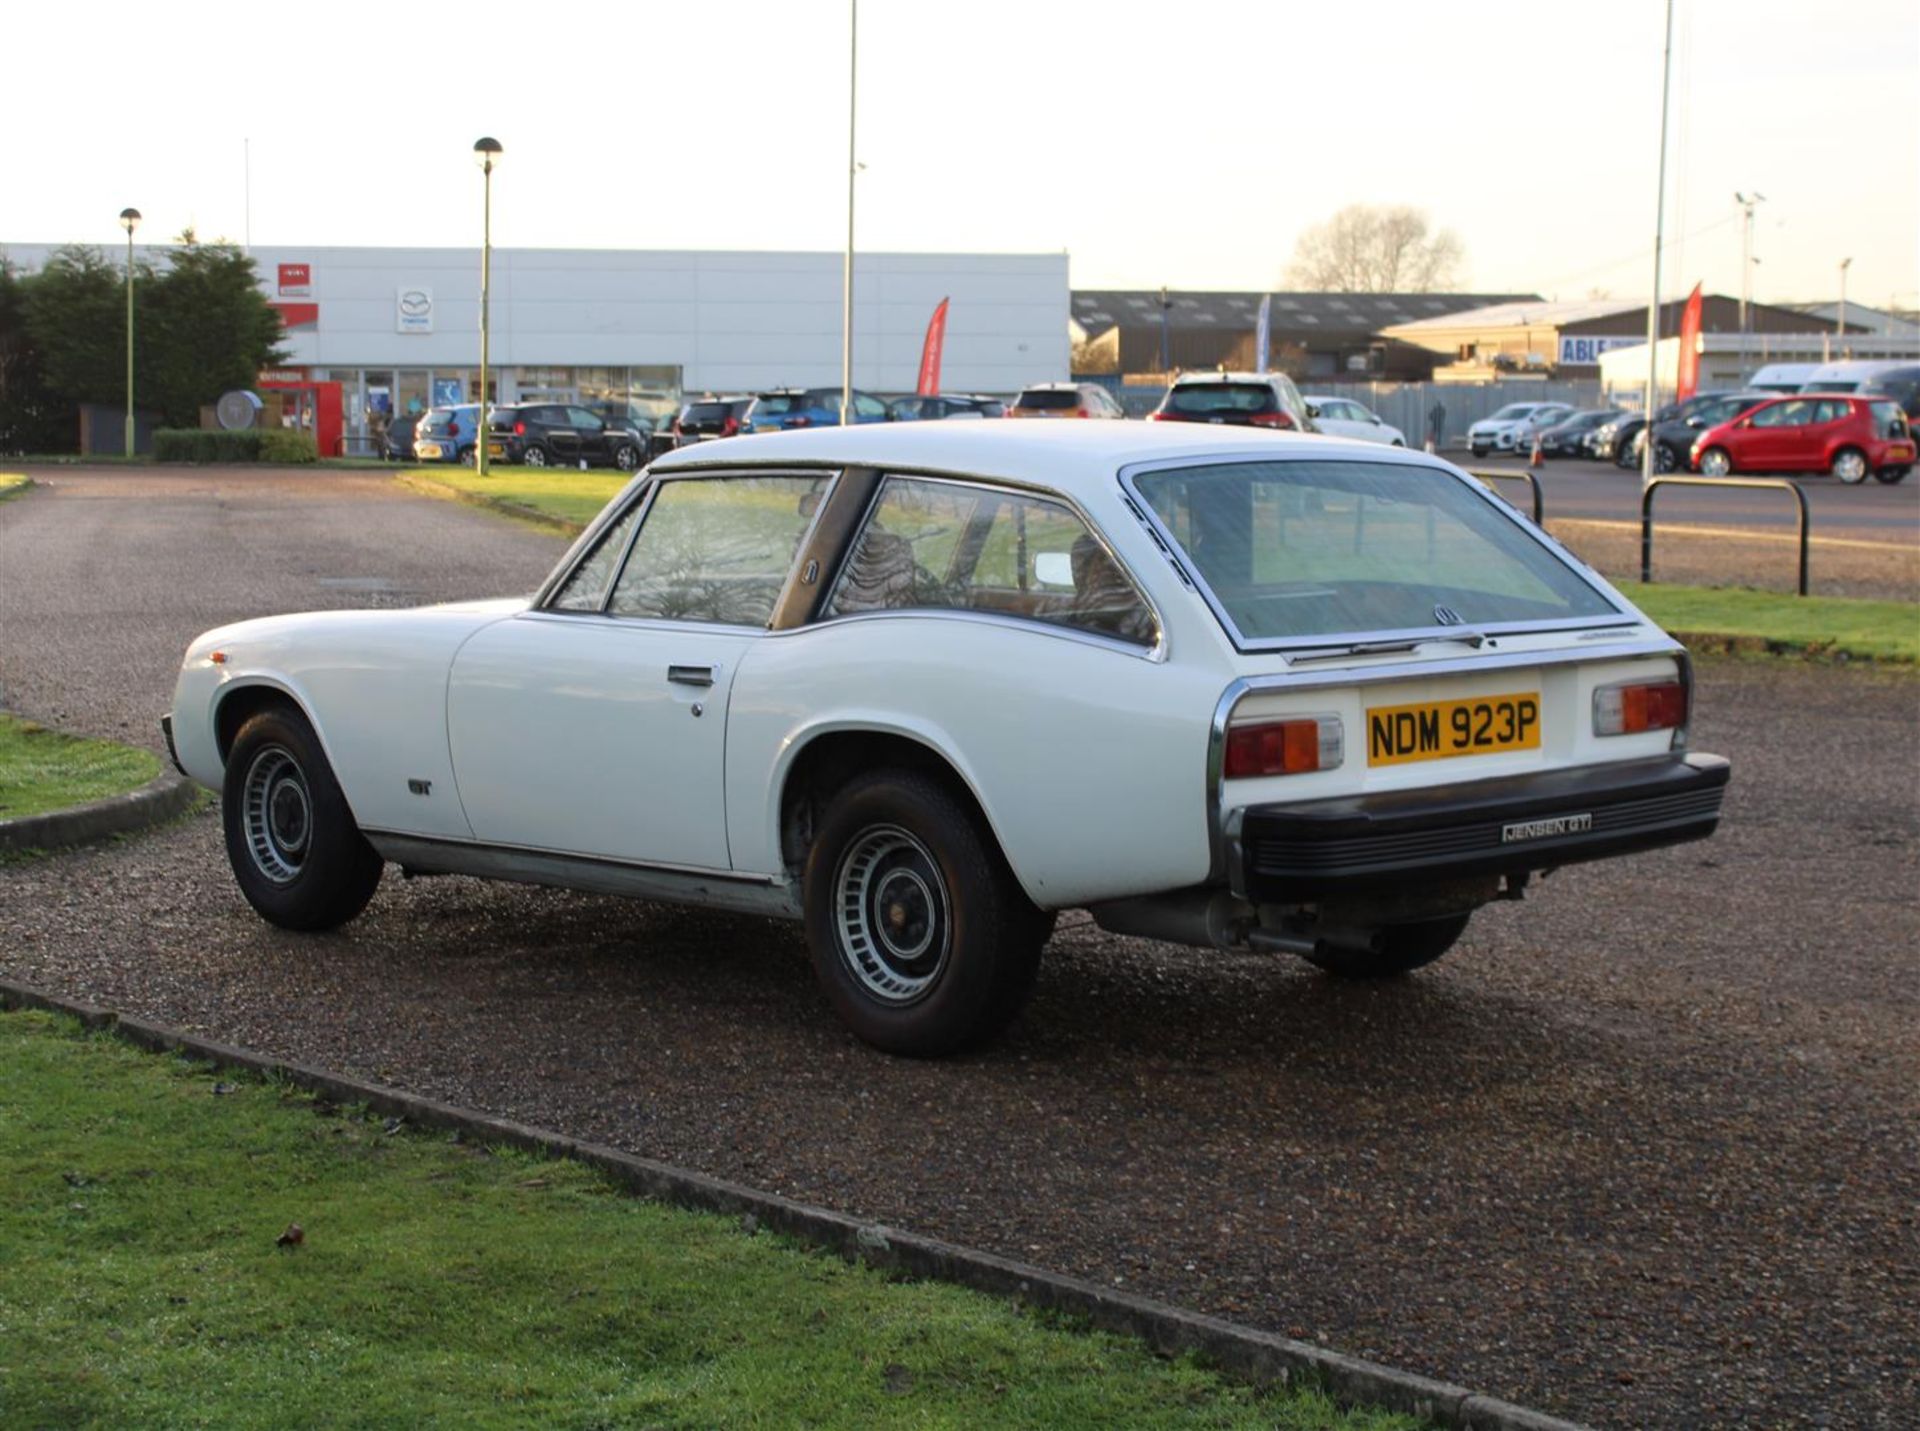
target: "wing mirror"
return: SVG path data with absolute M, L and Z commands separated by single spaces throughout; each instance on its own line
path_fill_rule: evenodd
M 1309 403 L 1306 407 L 1307 415 L 1311 418 L 1318 418 L 1322 415 L 1319 406 L 1315 404 Z
M 1705 426 L 1704 420 L 1697 416 L 1691 416 L 1686 421 L 1686 425 L 1691 428 L 1700 428 Z
M 1033 559 L 1034 575 L 1042 585 L 1055 587 L 1072 588 L 1074 584 L 1071 555 L 1064 552 L 1037 553 Z

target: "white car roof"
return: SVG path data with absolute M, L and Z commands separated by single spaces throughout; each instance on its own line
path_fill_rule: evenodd
M 1004 479 L 1053 486 L 1075 495 L 1111 491 L 1117 470 L 1138 463 L 1171 464 L 1183 459 L 1302 460 L 1328 458 L 1436 466 L 1429 456 L 1376 446 L 1361 447 L 1347 439 L 1190 423 L 998 420 L 978 423 L 878 423 L 774 432 L 709 441 L 661 456 L 649 470 L 663 474 L 699 467 L 786 464 L 878 467 Z

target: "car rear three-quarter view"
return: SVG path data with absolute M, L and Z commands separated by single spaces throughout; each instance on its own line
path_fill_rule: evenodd
M 188 650 L 169 726 L 183 769 L 224 793 L 229 854 L 243 891 L 264 917 L 292 928 L 326 928 L 354 917 L 373 895 L 385 861 L 417 874 L 477 874 L 800 919 L 827 1000 L 860 1037 L 898 1054 L 945 1054 L 989 1038 L 1022 1008 L 1059 909 L 1088 908 L 1104 928 L 1192 945 L 1296 953 L 1344 977 L 1400 974 L 1444 954 L 1482 903 L 1519 896 L 1540 871 L 1711 834 L 1728 765 L 1686 748 L 1692 686 L 1685 652 L 1593 573 L 1469 477 L 1431 457 L 1343 441 L 1173 424 L 910 424 L 783 433 L 705 443 L 663 457 L 610 504 L 531 600 L 268 619 L 207 633 Z

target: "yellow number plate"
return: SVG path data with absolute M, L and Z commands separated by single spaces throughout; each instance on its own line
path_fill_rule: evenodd
M 1538 693 L 1514 693 L 1457 701 L 1420 703 L 1367 709 L 1368 766 L 1378 766 L 1460 756 L 1539 748 L 1540 742 L 1540 714 Z

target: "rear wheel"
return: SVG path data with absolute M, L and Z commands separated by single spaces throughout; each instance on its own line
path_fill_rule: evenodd
M 379 883 L 384 863 L 359 830 L 310 723 L 289 707 L 272 707 L 253 716 L 241 727 L 228 754 L 223 785 L 223 828 L 230 861 L 243 894 L 262 917 L 279 926 L 299 930 L 327 930 L 351 920 L 364 909 Z
M 1393 977 L 1434 962 L 1454 945 L 1467 927 L 1471 915 L 1463 914 L 1443 919 L 1388 926 L 1377 933 L 1373 950 L 1329 949 L 1306 957 L 1317 966 L 1336 977 L 1360 980 Z
M 861 1039 L 891 1053 L 925 1058 L 955 1052 L 993 1037 L 1019 1012 L 1031 990 L 1051 920 L 1029 902 L 978 816 L 945 785 L 915 770 L 879 770 L 853 780 L 830 798 L 802 872 L 806 930 L 816 974 L 840 1018 Z
M 634 471 L 639 465 L 640 461 L 639 454 L 636 448 L 630 445 L 622 444 L 614 450 L 614 462 L 617 468 L 622 471 Z
M 1875 473 L 1876 479 L 1883 484 L 1896 484 L 1905 478 L 1909 473 L 1911 467 L 1905 466 L 1882 468 Z
M 523 453 L 522 462 L 526 465 L 536 467 L 544 467 L 550 465 L 550 458 L 545 448 L 537 444 L 530 444 Z
M 1700 461 L 1700 472 L 1710 477 L 1724 477 L 1731 474 L 1733 466 L 1730 454 L 1723 448 L 1713 447 L 1703 454 Z
M 1866 455 L 1858 448 L 1846 447 L 1835 453 L 1830 466 L 1831 474 L 1845 484 L 1854 485 L 1864 481 L 1869 471 Z

